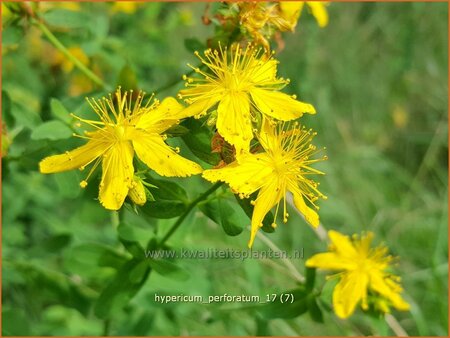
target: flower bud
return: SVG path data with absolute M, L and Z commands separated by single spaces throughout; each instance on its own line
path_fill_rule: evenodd
M 145 189 L 143 183 L 141 179 L 135 176 L 134 175 L 132 187 L 129 189 L 128 196 L 132 201 L 135 204 L 141 206 L 145 204 L 147 200 L 146 195 Z

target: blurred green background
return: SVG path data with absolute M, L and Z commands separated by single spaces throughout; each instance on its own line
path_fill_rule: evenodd
M 80 142 L 71 138 L 71 121 L 66 112 L 82 113 L 88 110 L 83 97 L 102 95 L 119 84 L 126 88 L 133 85 L 150 93 L 177 81 L 188 71 L 187 62 L 197 63 L 191 50 L 214 35 L 213 25 L 205 26 L 201 20 L 205 3 L 147 3 L 137 4 L 89 3 L 40 3 L 37 9 L 53 33 L 82 62 L 110 87 L 100 89 L 53 47 L 37 28 L 2 5 L 2 120 L 3 124 L 2 147 L 2 303 L 3 335 L 295 335 L 393 335 L 392 331 L 382 319 L 365 315 L 360 309 L 348 321 L 340 321 L 328 310 L 330 286 L 320 272 L 315 287 L 325 286 L 323 299 L 324 323 L 316 323 L 306 314 L 290 319 L 274 319 L 244 303 L 208 304 L 184 303 L 162 305 L 154 302 L 154 294 L 173 295 L 181 294 L 202 295 L 241 294 L 262 296 L 295 288 L 296 282 L 279 260 L 180 260 L 174 273 L 153 273 L 129 303 L 126 296 L 115 291 L 125 287 L 131 272 L 126 267 L 116 273 L 130 256 L 122 243 L 147 241 L 166 232 L 175 219 L 154 219 L 125 207 L 121 228 L 112 227 L 111 213 L 104 210 L 96 200 L 97 188 L 94 179 L 86 190 L 79 189 L 80 173 L 74 172 L 45 176 L 38 172 L 38 163 L 44 156 L 71 149 Z M 401 257 L 395 270 L 401 275 L 407 301 L 411 304 L 411 312 L 394 314 L 409 335 L 448 335 L 448 170 L 447 3 L 334 3 L 329 6 L 330 24 L 321 30 L 309 13 L 303 13 L 295 33 L 284 33 L 285 49 L 278 54 L 280 75 L 292 79 L 286 90 L 315 105 L 318 115 L 303 117 L 304 123 L 318 131 L 316 143 L 327 148 L 328 161 L 319 166 L 328 174 L 320 179 L 322 192 L 329 198 L 321 203 L 320 215 L 324 227 L 348 234 L 368 230 L 375 232 L 377 242 L 385 242 L 393 254 Z M 196 209 L 168 243 L 172 248 L 194 248 L 245 249 L 249 234 L 247 229 L 234 238 Z M 298 216 L 294 216 L 267 237 L 284 251 L 304 248 L 305 258 L 327 247 Z M 175 180 L 186 192 L 189 201 L 211 186 L 197 177 Z M 184 85 L 180 82 L 156 93 L 159 98 L 174 94 Z M 217 192 L 236 209 L 232 194 L 225 189 Z M 250 223 L 245 214 L 237 212 L 235 216 L 241 227 Z M 295 267 L 303 274 L 304 260 L 293 260 Z M 257 238 L 254 250 L 266 250 L 266 245 Z M 187 156 L 196 159 L 179 140 Z

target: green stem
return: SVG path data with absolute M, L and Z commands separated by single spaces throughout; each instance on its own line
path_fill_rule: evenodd
M 120 223 L 120 220 L 119 211 L 111 211 L 111 223 L 114 229 L 117 229 Z
M 103 322 L 103 331 L 102 336 L 109 336 L 110 330 L 110 319 L 105 319 Z
M 189 204 L 183 214 L 179 217 L 159 243 L 159 247 L 162 247 L 164 244 L 172 235 L 179 227 L 183 222 L 193 208 L 200 202 L 205 199 L 212 193 L 218 189 L 219 187 L 223 185 L 223 182 L 218 182 L 215 184 L 209 189 L 202 194 Z
M 70 52 L 43 23 L 37 20 L 33 20 L 36 25 L 53 45 L 60 51 L 81 71 L 90 79 L 99 86 L 103 88 L 107 88 L 107 85 L 96 75 L 90 70 L 80 61 L 73 55 Z

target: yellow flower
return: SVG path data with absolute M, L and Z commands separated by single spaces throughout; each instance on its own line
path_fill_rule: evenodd
M 205 72 L 199 68 L 192 67 L 196 73 L 202 74 L 203 78 L 189 78 L 185 76 L 187 89 L 180 91 L 179 98 L 187 98 L 186 102 L 191 105 L 185 109 L 185 115 L 199 117 L 217 105 L 217 119 L 216 126 L 219 132 L 230 144 L 234 145 L 238 152 L 242 149 L 248 150 L 253 134 L 252 121 L 257 113 L 280 120 L 286 121 L 298 118 L 304 113 L 314 114 L 315 110 L 312 105 L 297 101 L 295 97 L 279 92 L 289 81 L 282 78 L 277 78 L 277 61 L 265 55 L 258 50 L 249 46 L 244 50 L 235 45 L 228 54 L 227 48 L 218 50 L 206 50 L 203 58 L 197 51 L 195 54 L 209 70 Z
M 102 162 L 102 174 L 99 192 L 99 200 L 106 209 L 119 210 L 131 188 L 132 197 L 143 203 L 142 188 L 134 178 L 133 158 L 135 151 L 138 158 L 158 174 L 164 176 L 188 176 L 201 173 L 202 169 L 199 165 L 178 155 L 178 149 L 173 149 L 164 142 L 165 138 L 164 132 L 173 125 L 178 123 L 180 118 L 183 118 L 182 107 L 174 98 L 166 98 L 160 105 L 157 100 L 150 105 L 151 99 L 143 106 L 144 95 L 139 93 L 133 106 L 132 101 L 132 93 L 122 93 L 119 87 L 114 98 L 110 95 L 108 99 L 97 100 L 91 99 L 89 103 L 101 121 L 94 121 L 75 117 L 80 121 L 92 126 L 95 130 L 91 132 L 86 132 L 86 136 L 79 136 L 89 140 L 85 145 L 63 154 L 47 157 L 40 162 L 40 173 L 53 173 L 76 169 L 84 170 L 86 166 L 95 162 L 86 179 L 79 184 L 83 188 L 87 186 L 87 180 L 98 165 Z
M 374 235 L 370 232 L 360 238 L 355 235 L 352 239 L 335 231 L 331 230 L 328 233 L 331 243 L 329 252 L 316 254 L 306 261 L 306 266 L 339 271 L 340 281 L 336 286 L 333 293 L 333 305 L 336 315 L 342 318 L 347 318 L 353 313 L 357 304 L 361 301 L 362 308 L 366 310 L 368 307 L 367 297 L 369 292 L 373 292 L 379 298 L 384 299 L 384 302 L 378 298 L 375 305 L 380 309 L 387 312 L 389 309 L 387 302 L 399 310 L 405 311 L 409 309 L 409 305 L 400 295 L 402 289 L 398 282 L 400 278 L 387 272 L 393 257 L 387 255 L 387 248 L 382 245 L 372 249 L 370 245 Z
M 286 20 L 290 21 L 292 25 L 292 29 L 294 29 L 299 19 L 303 9 L 305 2 L 320 27 L 325 27 L 328 23 L 328 14 L 326 8 L 327 2 L 313 1 L 309 2 L 293 1 L 281 1 L 280 4 L 281 14 Z
M 311 142 L 316 133 L 301 127 L 296 122 L 292 129 L 286 131 L 283 126 L 273 127 L 266 120 L 258 137 L 264 152 L 255 154 L 244 152 L 238 153 L 236 161 L 221 169 L 204 170 L 203 178 L 213 182 L 220 181 L 226 182 L 234 192 L 239 193 L 241 198 L 247 198 L 252 194 L 259 190 L 256 200 L 251 202 L 254 206 L 251 224 L 251 235 L 248 246 L 252 247 L 255 236 L 262 224 L 264 216 L 276 205 L 275 220 L 277 215 L 281 200 L 284 199 L 283 206 L 283 222 L 287 222 L 288 214 L 286 208 L 286 195 L 289 190 L 292 194 L 295 206 L 312 226 L 316 227 L 319 223 L 319 217 L 315 210 L 319 208 L 314 204 L 318 197 L 327 198 L 317 190 L 318 183 L 309 178 L 311 174 L 324 174 L 309 165 L 326 158 L 316 159 L 311 158 L 318 152 Z M 307 206 L 305 200 L 315 208 Z M 276 227 L 276 222 L 271 226 Z

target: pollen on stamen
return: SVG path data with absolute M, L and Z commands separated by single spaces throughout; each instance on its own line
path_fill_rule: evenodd
M 86 188 L 86 187 L 88 184 L 88 182 L 84 180 L 82 180 L 79 184 L 81 188 Z

